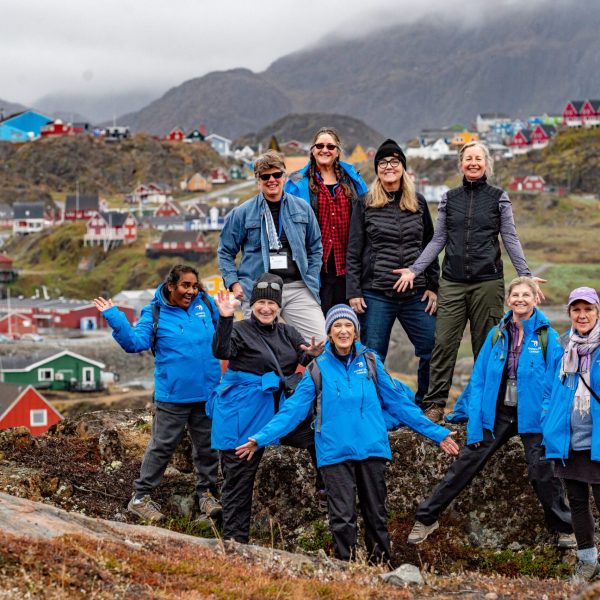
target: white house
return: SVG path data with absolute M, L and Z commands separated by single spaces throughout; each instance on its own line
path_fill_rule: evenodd
M 205 141 L 209 142 L 213 148 L 218 154 L 222 156 L 227 157 L 231 155 L 231 148 L 232 140 L 224 137 L 213 133 L 205 137 Z

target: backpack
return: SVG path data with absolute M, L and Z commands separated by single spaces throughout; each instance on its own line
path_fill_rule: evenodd
M 150 349 L 154 357 L 156 353 L 157 331 L 161 307 L 159 302 L 153 302 L 151 306 L 152 312 L 152 317 L 153 325 L 151 337 L 151 344 Z M 207 307 L 215 330 L 217 326 L 217 320 L 214 315 L 208 296 L 205 292 L 199 292 L 202 294 L 201 298 Z
M 312 379 L 315 386 L 315 399 L 314 403 L 315 425 L 315 432 L 320 432 L 321 428 L 321 412 L 322 390 L 322 376 L 321 371 L 316 360 L 314 360 L 308 365 L 307 369 Z M 376 357 L 374 353 L 370 351 L 365 351 L 364 354 L 367 364 L 368 378 L 373 380 L 378 394 L 379 395 L 378 383 L 376 367 Z
M 546 362 L 547 349 L 548 343 L 548 327 L 544 327 L 536 333 L 539 342 L 543 353 L 544 362 Z M 494 329 L 491 342 L 493 347 L 501 335 L 498 324 Z

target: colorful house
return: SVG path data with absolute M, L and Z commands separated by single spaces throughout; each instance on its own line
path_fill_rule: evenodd
M 181 141 L 185 138 L 185 134 L 183 130 L 181 128 L 177 127 L 173 129 L 165 136 L 165 140 L 170 141 L 180 142 Z
M 583 107 L 584 101 L 578 100 L 572 100 L 568 102 L 562 112 L 563 120 L 563 124 L 569 127 L 580 127 L 584 124 L 581 115 L 581 108 Z
M 9 383 L 0 383 L 0 430 L 23 426 L 27 428 L 33 436 L 41 435 L 64 417 L 31 385 L 17 385 Z
M 92 218 L 100 209 L 100 200 L 98 194 L 84 195 L 77 194 L 66 196 L 63 216 L 63 220 L 67 221 L 88 220 Z
M 212 184 L 224 184 L 228 182 L 230 178 L 228 172 L 222 167 L 217 167 L 210 170 L 210 180 Z
M 212 188 L 212 183 L 210 180 L 199 173 L 196 173 L 190 177 L 185 184 L 185 190 L 192 192 L 209 192 Z
M 187 214 L 193 219 L 198 219 L 205 220 L 209 215 L 209 211 L 210 207 L 207 203 L 198 201 L 189 205 L 187 209 Z
M 22 142 L 31 141 L 39 138 L 41 133 L 41 128 L 45 125 L 53 121 L 53 119 L 47 116 L 32 110 L 26 110 L 12 115 L 4 119 L 0 120 L 0 141 L 17 142 Z
M 16 202 L 13 206 L 13 234 L 18 235 L 25 235 L 42 231 L 48 224 L 47 216 L 43 202 Z
M 160 256 L 179 256 L 189 260 L 193 260 L 202 263 L 208 262 L 213 257 L 213 250 L 204 237 L 202 233 L 195 231 L 176 231 L 172 230 L 164 232 L 159 240 L 148 245 L 146 249 L 146 255 L 150 258 L 156 258 Z
M 205 131 L 204 133 L 199 129 L 193 129 L 193 130 L 189 132 L 186 136 L 186 140 L 191 142 L 195 142 L 204 141 L 205 139 Z
M 0 333 L 11 336 L 20 337 L 27 333 L 37 333 L 38 329 L 35 321 L 31 315 L 26 315 L 16 312 L 0 312 Z
M 52 137 L 70 135 L 74 134 L 75 132 L 74 128 L 68 123 L 64 123 L 62 120 L 58 119 L 54 121 L 45 125 L 41 127 L 40 136 L 43 138 L 48 137 Z
M 457 147 L 461 147 L 466 144 L 475 141 L 479 141 L 479 135 L 476 133 L 470 132 L 466 130 L 460 133 L 456 133 L 452 138 L 450 142 L 450 146 Z
M 215 151 L 220 155 L 226 157 L 231 154 L 231 148 L 232 140 L 224 137 L 213 133 L 205 137 L 205 141 L 209 142 Z
M 357 144 L 353 151 L 348 158 L 348 162 L 354 165 L 363 163 L 368 161 L 368 157 L 365 151 L 361 145 Z
M 154 212 L 154 217 L 172 217 L 181 216 L 185 214 L 185 212 L 181 205 L 177 202 L 173 200 L 167 200 L 158 206 Z
M 508 185 L 508 191 L 531 192 L 540 192 L 544 191 L 546 186 L 544 178 L 538 175 L 529 175 L 525 176 L 513 176 Z
M 38 389 L 45 389 L 75 391 L 95 391 L 103 389 L 101 377 L 105 364 L 88 358 L 68 350 L 47 349 L 31 356 L 8 356 L 2 358 L 0 372 L 4 382 L 20 385 L 30 385 Z
M 17 273 L 13 266 L 13 259 L 8 256 L 4 254 L 0 254 L 0 282 L 4 283 L 14 281 L 17 277 Z
M 105 251 L 124 244 L 128 245 L 136 241 L 137 237 L 137 221 L 133 215 L 129 212 L 108 211 L 110 212 L 97 211 L 92 217 L 86 225 L 86 233 L 83 238 L 84 246 L 88 245 L 93 246 L 99 245 L 103 246 Z
M 600 100 L 585 100 L 581 109 L 580 113 L 582 120 L 584 127 L 595 127 L 600 125 Z
M 209 295 L 212 296 L 216 295 L 219 291 L 226 291 L 221 274 L 215 274 L 202 278 L 201 282 L 204 288 Z

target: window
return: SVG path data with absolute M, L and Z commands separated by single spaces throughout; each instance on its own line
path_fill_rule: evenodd
M 84 384 L 89 384 L 94 383 L 94 368 L 92 367 L 84 367 L 82 370 L 82 380 Z
M 46 426 L 48 421 L 47 409 L 38 409 L 36 410 L 30 410 L 30 426 L 35 427 Z
M 42 382 L 43 381 L 53 381 L 54 377 L 54 372 L 52 368 L 41 368 L 39 369 L 38 370 L 38 381 Z

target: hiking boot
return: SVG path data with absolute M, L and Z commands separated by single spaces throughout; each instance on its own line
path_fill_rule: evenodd
M 440 405 L 433 404 L 428 407 L 424 412 L 425 416 L 433 422 L 438 423 L 442 422 L 444 417 L 444 407 Z
M 315 497 L 317 505 L 318 510 L 320 513 L 327 514 L 328 510 L 327 494 L 324 489 L 320 489 L 315 492 Z
M 569 533 L 559 532 L 557 538 L 557 549 L 573 549 L 577 547 L 577 544 L 574 533 Z
M 430 525 L 426 525 L 423 523 L 417 520 L 414 525 L 406 541 L 410 544 L 419 544 L 426 540 L 429 535 L 439 527 L 439 523 L 440 522 L 436 521 Z
M 149 495 L 145 495 L 140 499 L 136 499 L 134 493 L 127 507 L 128 511 L 143 519 L 153 523 L 157 523 L 161 522 L 165 519 L 165 515 L 160 512 L 160 505 L 153 501 Z
M 585 583 L 597 580 L 600 578 L 600 565 L 597 561 L 592 563 L 578 561 L 576 565 L 575 575 L 575 579 L 580 583 Z
M 220 519 L 222 515 L 222 507 L 218 500 L 213 496 L 211 492 L 208 491 L 203 493 L 199 500 L 199 509 L 201 513 L 214 520 Z

